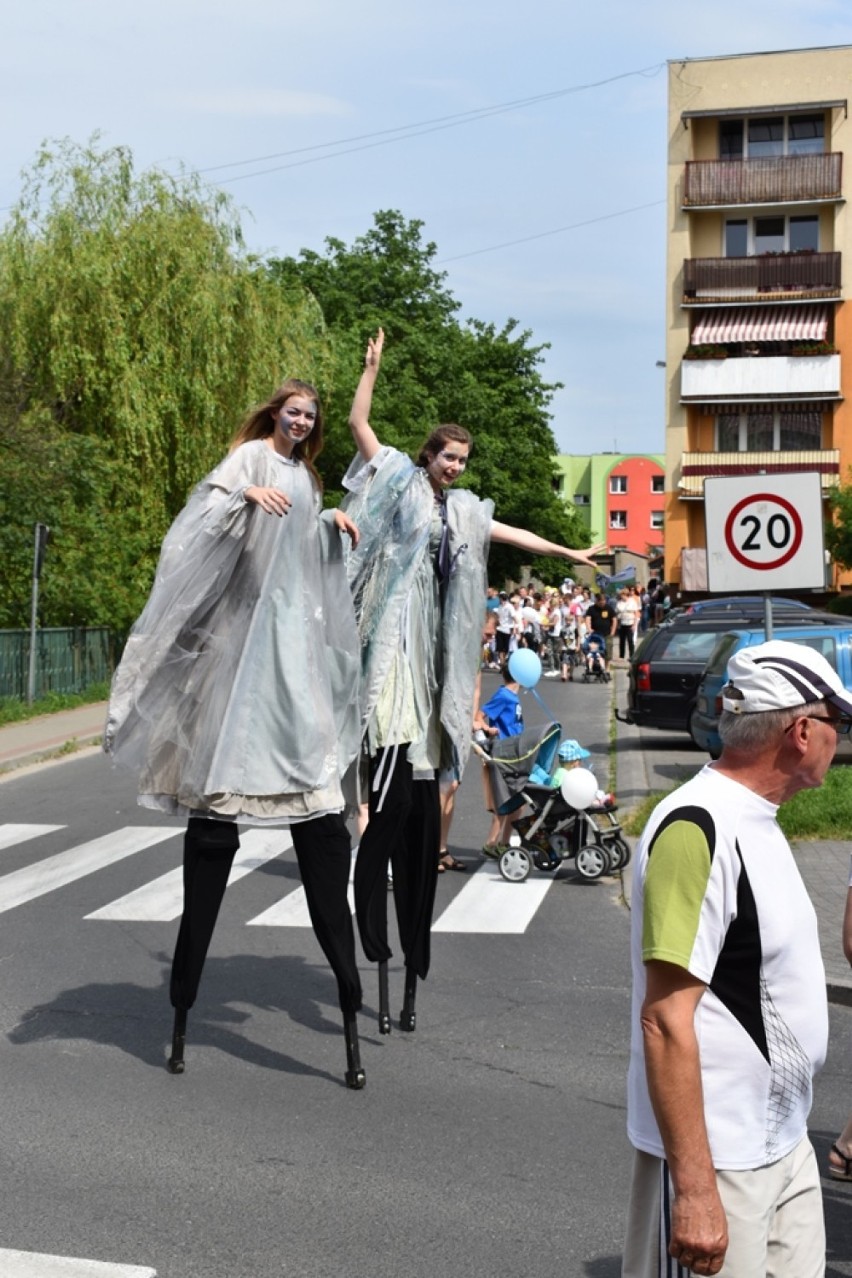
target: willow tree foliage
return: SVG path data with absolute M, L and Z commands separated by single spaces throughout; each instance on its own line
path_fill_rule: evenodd
M 194 483 L 216 463 L 248 408 L 266 397 L 282 377 L 293 374 L 326 383 L 332 378 L 332 358 L 319 308 L 303 289 L 282 290 L 245 250 L 237 217 L 225 195 L 210 191 L 194 176 L 135 171 L 129 150 L 100 147 L 97 140 L 85 148 L 66 141 L 44 149 L 23 179 L 21 196 L 0 236 L 0 625 L 22 625 L 28 619 L 33 521 L 48 523 L 53 531 L 41 589 L 43 624 L 106 624 L 125 629 L 144 603 L 162 536 Z
M 387 338 L 371 416 L 380 439 L 413 453 L 438 422 L 458 422 L 473 431 L 475 445 L 464 483 L 494 500 L 498 520 L 527 528 L 561 544 L 588 546 L 588 529 L 556 495 L 553 457 L 557 450 L 550 423 L 549 406 L 557 386 L 546 382 L 539 371 L 546 346 L 532 344 L 531 335 L 510 318 L 501 328 L 475 320 L 459 321 L 460 305 L 447 287 L 445 274 L 435 269 L 436 244 L 422 240 L 422 221 L 406 220 L 397 210 L 377 212 L 373 226 L 349 246 L 337 238 L 327 239 L 325 254 L 305 249 L 297 257 L 271 261 L 269 271 L 285 290 L 305 286 L 318 301 L 336 350 L 338 373 L 327 404 L 332 423 L 345 422 L 369 335 L 381 324 Z M 332 431 L 324 458 L 324 471 L 330 483 L 336 483 L 352 453 L 348 432 Z M 490 574 L 493 581 L 520 574 L 522 554 L 496 544 L 490 556 Z M 532 566 L 546 577 L 559 578 L 561 568 L 550 559 Z

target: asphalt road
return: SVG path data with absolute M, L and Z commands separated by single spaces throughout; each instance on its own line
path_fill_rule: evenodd
M 2 1247 L 150 1267 L 162 1278 L 467 1278 L 571 1278 L 617 1278 L 630 1154 L 623 1127 L 629 991 L 628 916 L 614 878 L 585 885 L 567 861 L 518 933 L 474 932 L 464 901 L 483 886 L 524 913 L 527 887 L 488 880 L 476 853 L 487 825 L 473 768 L 462 788 L 450 846 L 469 864 L 469 873 L 440 876 L 436 922 L 458 911 L 454 930 L 435 933 L 431 976 L 418 995 L 418 1031 L 381 1038 L 375 1030 L 375 974 L 365 962 L 361 1044 L 368 1086 L 357 1094 L 343 1087 L 344 1053 L 333 981 L 310 929 L 249 923 L 298 886 L 291 850 L 265 862 L 229 889 L 190 1027 L 186 1074 L 173 1078 L 164 1068 L 171 1017 L 165 988 L 176 922 L 102 917 L 107 907 L 180 865 L 180 837 L 169 822 L 135 807 L 133 784 L 95 753 L 5 779 L 0 786 L 0 831 L 14 823 L 61 826 L 0 850 L 0 1067 L 4 1104 Z M 604 782 L 609 741 L 610 689 L 543 683 L 537 691 L 565 727 L 591 749 Z M 848 1057 L 852 1011 L 834 1008 L 832 1057 L 818 1084 L 813 1136 L 822 1160 L 848 1109 Z M 141 826 L 166 834 L 163 840 L 32 897 L 52 857 L 79 846 L 117 847 L 119 829 Z M 834 1278 L 852 1274 L 848 1187 L 826 1183 Z M 392 1011 L 401 1003 L 402 966 L 391 962 Z M 529 694 L 524 701 L 528 723 L 545 714 Z M 543 876 L 534 871 L 528 886 L 540 892 Z M 41 878 L 25 875 L 38 862 Z

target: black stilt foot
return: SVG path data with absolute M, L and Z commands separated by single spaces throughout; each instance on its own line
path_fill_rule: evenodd
M 345 1080 L 348 1088 L 356 1090 L 364 1089 L 366 1081 L 366 1076 L 360 1060 L 359 1040 L 356 1015 L 352 1014 L 344 1016 L 344 1030 L 346 1043 L 347 1065 Z
M 400 1029 L 406 1032 L 414 1032 L 416 1025 L 415 1000 L 416 996 L 417 974 L 411 969 L 405 968 L 405 977 L 404 1000 L 399 1023 Z
M 380 1034 L 386 1035 L 391 1033 L 391 1020 L 389 1008 L 388 966 L 386 961 L 381 961 L 378 965 L 379 991 L 379 1005 L 378 1026 Z
M 184 1056 L 187 1015 L 186 1010 L 176 1008 L 174 1020 L 171 1055 L 168 1060 L 167 1065 L 168 1071 L 173 1074 L 180 1074 L 184 1072 L 185 1068 Z

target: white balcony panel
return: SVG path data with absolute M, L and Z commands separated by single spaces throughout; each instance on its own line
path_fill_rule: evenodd
M 837 398 L 840 393 L 840 355 L 750 357 L 682 361 L 681 394 L 683 400 L 723 401 L 727 399 L 759 399 L 763 397 L 802 397 Z

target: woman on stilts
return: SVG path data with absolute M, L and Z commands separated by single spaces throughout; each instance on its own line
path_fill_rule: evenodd
M 358 454 L 343 481 L 349 493 L 342 506 L 358 525 L 361 539 L 346 563 L 361 639 L 361 706 L 370 818 L 360 843 L 355 870 L 356 915 L 366 957 L 379 965 L 379 1031 L 385 1035 L 391 1028 L 388 991 L 387 868 L 391 863 L 396 912 L 405 965 L 405 988 L 399 1028 L 414 1031 L 417 978 L 426 979 L 430 961 L 430 932 L 440 853 L 440 805 L 437 774 L 448 769 L 460 779 L 469 753 L 475 682 L 478 669 L 489 540 L 503 542 L 539 555 L 554 555 L 591 565 L 587 552 L 572 550 L 492 520 L 493 502 L 451 487 L 465 469 L 472 444 L 471 434 L 458 425 L 440 425 L 424 443 L 416 462 L 379 441 L 368 420 L 385 337 L 381 329 L 368 343 L 364 369 L 353 400 L 350 423 Z
M 238 825 L 289 826 L 315 932 L 336 977 L 347 1045 L 347 1085 L 362 1088 L 356 1017 L 362 999 L 347 890 L 351 862 L 350 839 L 343 818 L 342 775 L 359 751 L 358 646 L 343 564 L 342 532 L 357 543 L 357 527 L 343 511 L 321 513 L 321 482 L 314 463 L 323 446 L 323 421 L 316 389 L 292 378 L 243 422 L 224 461 L 198 485 L 164 540 L 152 593 L 129 638 L 113 683 L 104 745 L 115 760 L 139 773 L 139 804 L 188 817 L 184 848 L 184 906 L 171 973 L 170 994 L 175 1013 L 170 1070 L 183 1073 L 186 1025 L 239 841 Z

